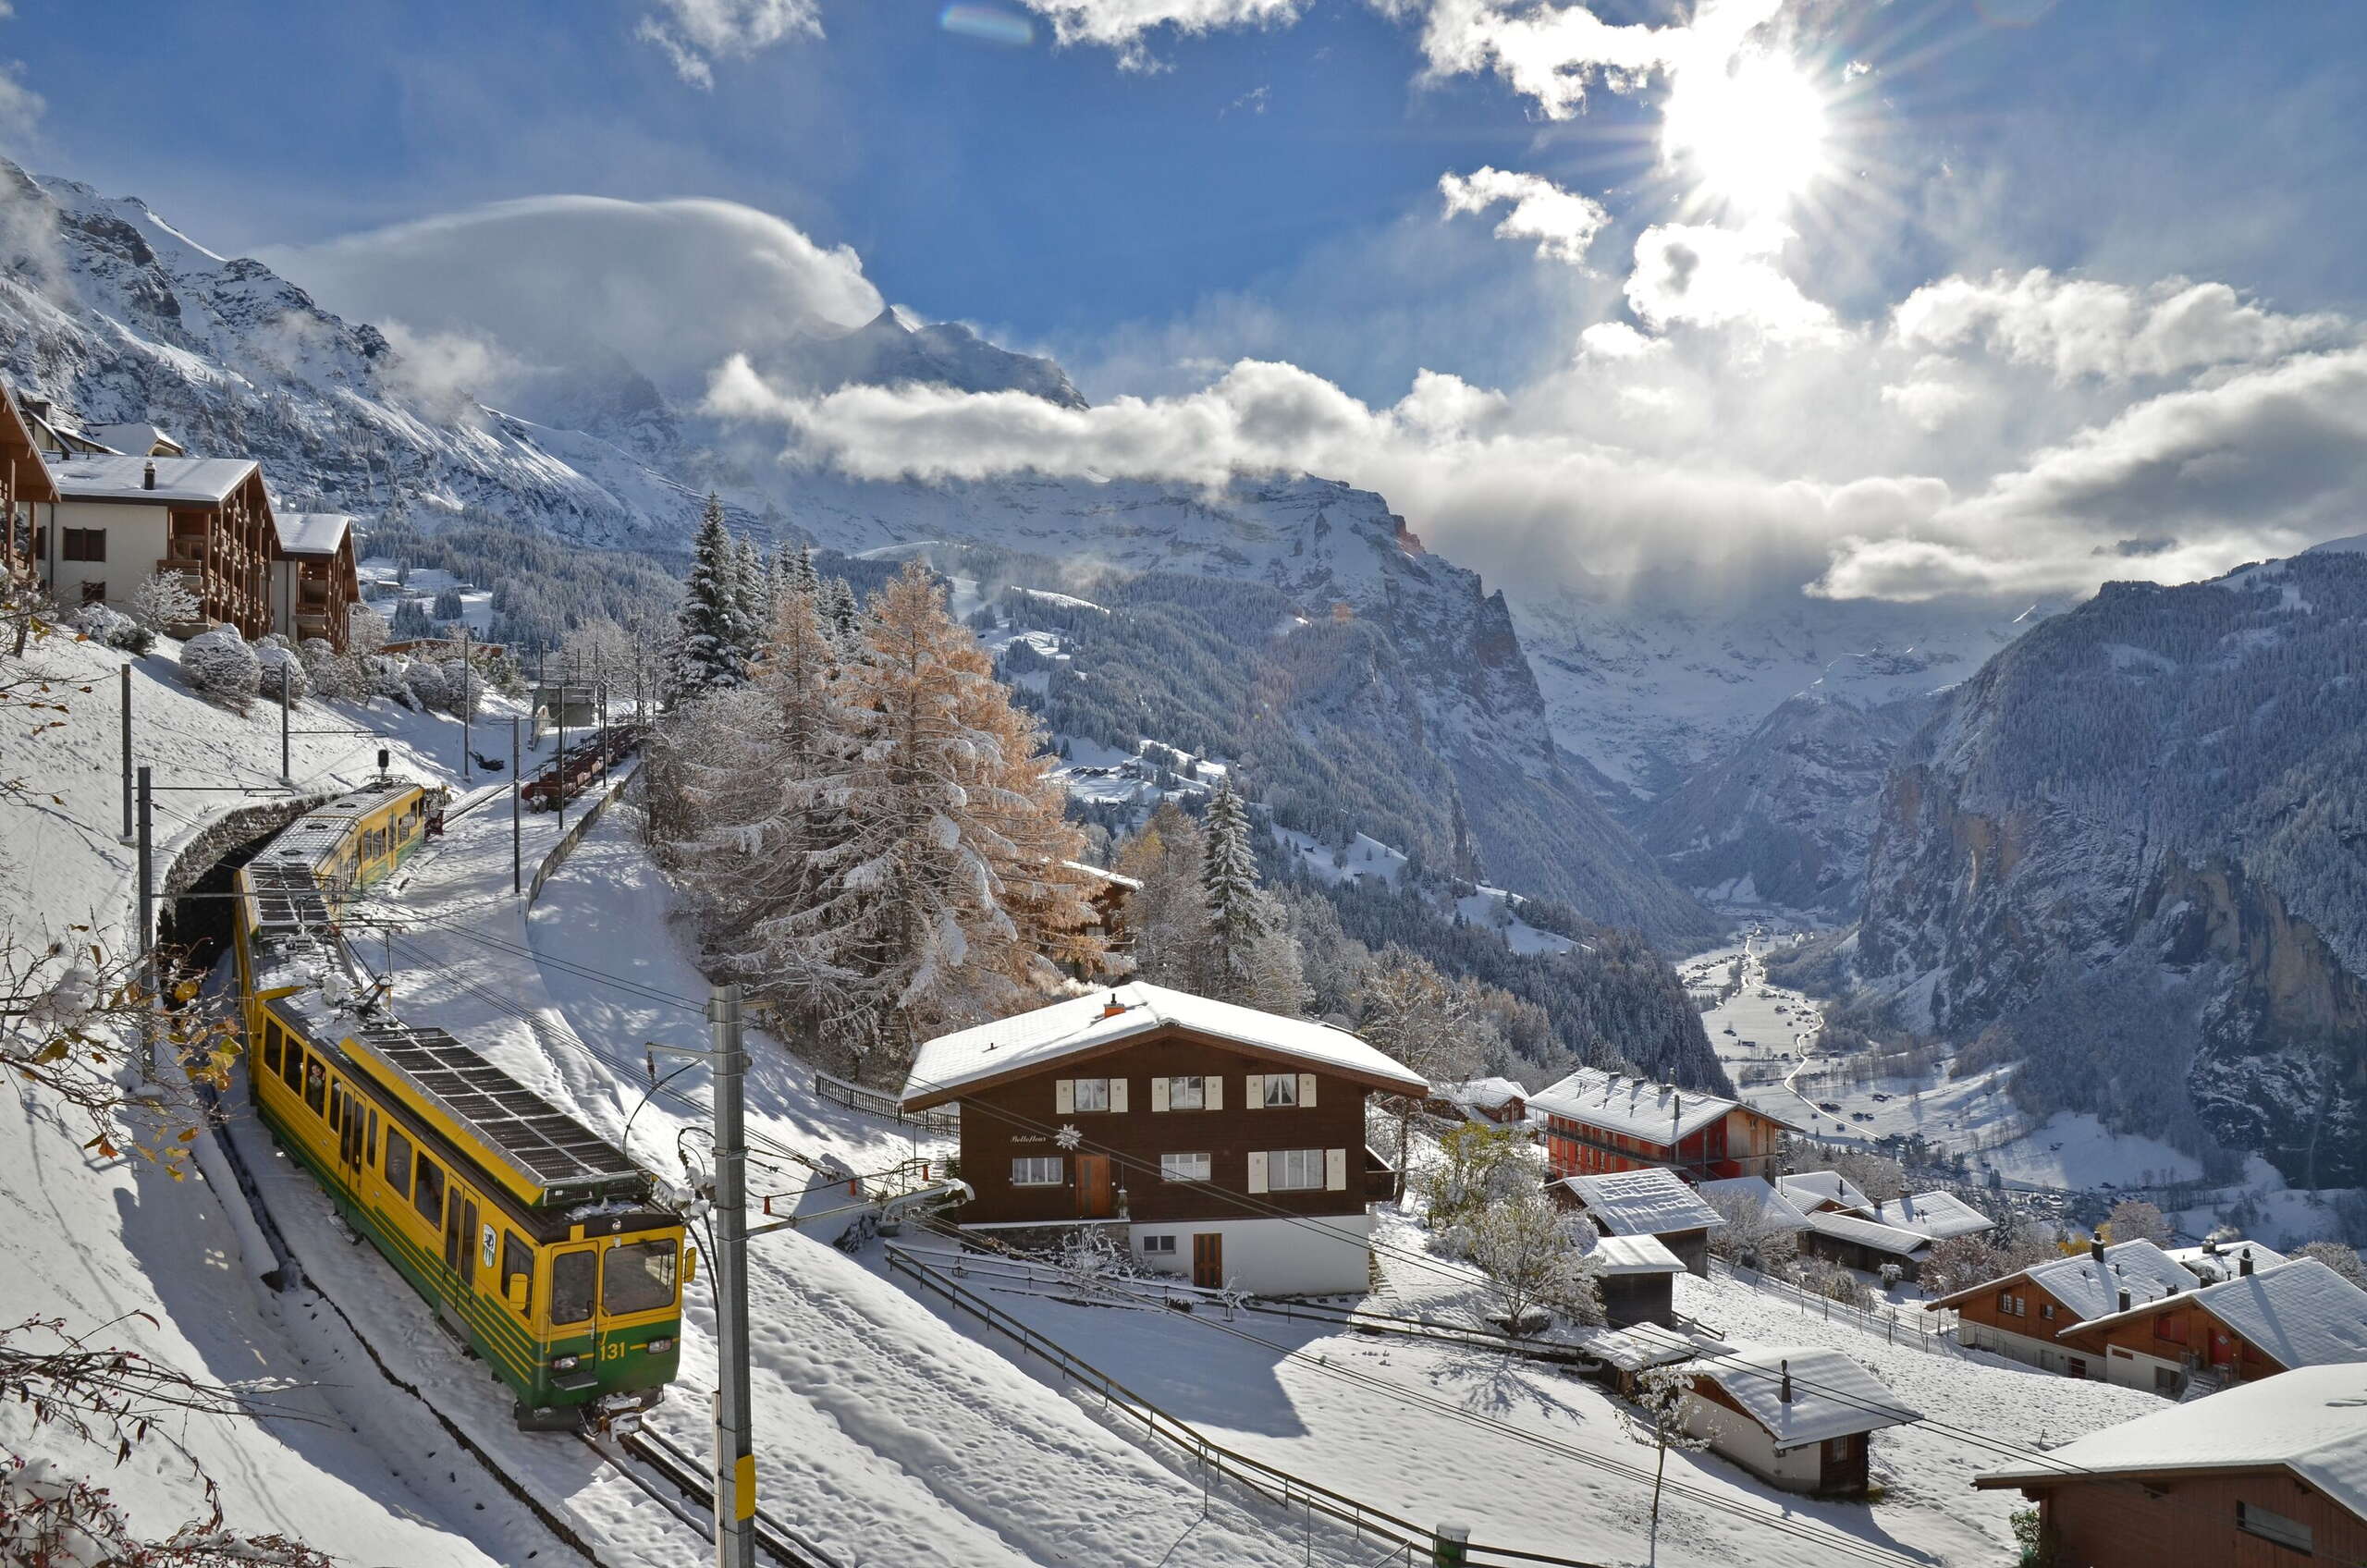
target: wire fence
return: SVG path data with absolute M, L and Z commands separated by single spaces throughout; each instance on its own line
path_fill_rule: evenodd
M 1352 1531 L 1359 1547 L 1379 1546 L 1385 1550 L 1379 1562 L 1415 1564 L 1468 1563 L 1469 1568 L 1506 1568 L 1526 1563 L 1550 1568 L 1604 1568 L 1596 1562 L 1462 1541 L 1306 1480 L 1279 1467 L 1213 1442 L 1189 1424 L 1147 1401 L 905 1249 L 892 1245 L 887 1248 L 890 1275 L 900 1273 L 1015 1341 L 1023 1352 L 1044 1360 L 1080 1390 L 1101 1397 L 1106 1411 L 1140 1424 L 1146 1435 L 1182 1452 L 1193 1461 L 1206 1485 L 1211 1476 L 1221 1476 L 1306 1520 L 1308 1561 L 1313 1562 L 1315 1524 L 1319 1517 Z
M 1722 1277 L 1792 1301 L 1806 1315 L 1813 1313 L 1828 1321 L 1841 1321 L 1884 1338 L 1887 1343 L 1921 1349 L 1931 1354 L 1964 1358 L 1968 1353 L 1955 1340 L 1956 1316 L 1953 1312 L 1927 1313 L 1919 1307 L 1908 1313 L 1889 1305 L 1868 1309 L 1804 1290 L 1790 1281 L 1714 1256 L 1710 1259 L 1711 1276 Z

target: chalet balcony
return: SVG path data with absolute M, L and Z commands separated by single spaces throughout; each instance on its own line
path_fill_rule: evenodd
M 202 596 L 205 589 L 205 570 L 202 557 L 194 559 L 178 556 L 169 556 L 155 562 L 156 573 L 176 577 L 190 593 Z

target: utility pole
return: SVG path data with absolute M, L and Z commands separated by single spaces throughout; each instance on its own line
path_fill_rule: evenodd
M 473 671 L 470 657 L 470 631 L 464 624 L 461 630 L 461 700 L 463 725 L 463 751 L 462 779 L 464 786 L 471 781 L 471 766 L 472 720 L 475 699 L 472 684 Z
M 283 656 L 279 666 L 280 676 L 279 686 L 281 771 L 280 781 L 283 786 L 293 788 L 290 752 L 290 668 L 294 655 L 282 649 Z
M 143 765 L 137 769 L 137 855 L 139 941 L 143 1003 L 141 1025 L 141 1071 L 152 1082 L 155 1076 L 154 1017 L 156 981 L 153 953 L 154 927 L 152 849 L 151 768 Z
M 715 1401 L 715 1538 L 717 1568 L 754 1568 L 755 1476 L 751 1422 L 743 1112 L 745 1058 L 742 1050 L 742 993 L 739 985 L 713 986 L 707 1013 L 714 1025 L 714 1132 L 717 1165 L 713 1207 L 719 1379 Z
M 563 671 L 558 690 L 557 715 L 557 748 L 553 764 L 554 778 L 553 802 L 560 836 L 564 836 L 564 818 L 566 800 L 566 730 L 567 686 Z
M 514 716 L 510 721 L 510 736 L 512 743 L 511 773 L 513 785 L 512 796 L 513 896 L 522 891 L 521 857 L 521 833 L 522 759 L 519 721 Z
M 132 753 L 132 714 L 131 667 L 128 660 L 120 668 L 120 746 L 123 790 L 123 821 L 121 842 L 131 843 L 135 838 L 134 807 L 135 784 Z
M 604 677 L 597 685 L 597 713 L 601 766 L 601 783 L 604 792 L 608 782 L 608 748 L 607 702 L 607 687 Z

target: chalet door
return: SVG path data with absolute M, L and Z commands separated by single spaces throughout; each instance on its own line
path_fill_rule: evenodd
M 1110 1159 L 1107 1155 L 1079 1154 L 1077 1160 L 1077 1196 L 1080 1216 L 1088 1219 L 1108 1218 L 1114 1214 L 1114 1197 Z
M 1212 1289 L 1221 1289 L 1224 1283 L 1222 1261 L 1221 1233 L 1200 1233 L 1193 1235 L 1193 1265 L 1192 1280 L 1196 1286 Z

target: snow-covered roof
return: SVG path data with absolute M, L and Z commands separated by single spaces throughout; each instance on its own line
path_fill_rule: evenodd
M 1673 1274 L 1685 1271 L 1686 1265 L 1653 1234 L 1600 1236 L 1585 1253 L 1606 1275 L 1622 1277 L 1658 1274 Z
M 2367 1294 L 2316 1258 L 2300 1260 L 2194 1290 L 2178 1305 L 2204 1308 L 2243 1339 L 2287 1368 L 2367 1360 Z M 2165 1298 L 2157 1298 L 2124 1312 L 2101 1315 L 2065 1331 L 2084 1331 L 2140 1317 L 2170 1305 Z
M 1725 1220 L 1673 1171 L 1656 1169 L 1566 1177 L 1561 1184 L 1576 1197 L 1588 1215 L 1611 1236 L 1657 1235 L 1722 1227 Z
M 1730 1355 L 1735 1347 L 1699 1329 L 1681 1330 L 1647 1321 L 1619 1330 L 1591 1329 L 1581 1335 L 1580 1343 L 1587 1353 L 1622 1371 L 1634 1372 L 1651 1366 L 1690 1360 L 1702 1355 Z
M 2241 1259 L 2248 1256 L 2256 1273 L 2291 1260 L 2284 1255 L 2257 1242 L 2239 1240 L 2234 1242 L 2166 1249 L 2167 1256 L 2208 1284 L 2239 1276 Z
M 2106 1476 L 2285 1467 L 2362 1520 L 2367 1518 L 2367 1363 L 2301 1367 L 2159 1411 L 2094 1432 L 2050 1452 L 2055 1463 L 1984 1473 L 1973 1484 L 1992 1488 Z
M 1699 1362 L 1694 1368 L 1699 1377 L 1712 1382 L 1772 1435 L 1779 1450 L 1919 1420 L 1921 1414 L 1901 1403 L 1858 1363 L 1837 1351 L 1809 1346 L 1739 1345 L 1728 1356 Z M 1785 1367 L 1789 1372 L 1792 1397 L 1787 1403 L 1783 1397 Z
M 1267 1058 L 1302 1064 L 1386 1091 L 1428 1095 L 1429 1082 L 1346 1030 L 1309 1021 L 1292 1019 L 1154 985 L 1134 982 L 932 1039 L 920 1047 L 901 1095 L 907 1111 L 954 1100 L 963 1089 L 1031 1073 L 1061 1060 L 1109 1051 L 1159 1030 L 1181 1029 Z
M 1454 1104 L 1471 1108 L 1487 1109 L 1500 1108 L 1515 1099 L 1527 1100 L 1528 1093 L 1523 1084 L 1503 1077 L 1482 1077 L 1466 1081 L 1449 1087 L 1444 1096 Z
M 2048 1260 L 2018 1272 L 1976 1284 L 1926 1305 L 1930 1308 L 1948 1305 L 1981 1292 L 1997 1289 L 2009 1280 L 2022 1279 L 2046 1291 L 2082 1321 L 2117 1312 L 2118 1292 L 2128 1290 L 2133 1306 L 2193 1287 L 2195 1279 L 2152 1242 L 2140 1239 L 2107 1245 L 2101 1271 L 2091 1251 Z
M 1098 880 L 1132 890 L 1140 890 L 1144 885 L 1140 880 L 1109 869 L 1075 861 L 1062 861 L 1063 866 Z
M 52 472 L 63 498 L 162 503 L 183 502 L 219 504 L 258 470 L 252 459 L 105 455 L 71 455 L 52 465 Z M 156 480 L 153 488 L 143 484 L 146 465 L 153 463 Z
M 1843 1213 L 1818 1211 L 1806 1216 L 1809 1230 L 1819 1234 L 1901 1256 L 1910 1256 L 1932 1243 L 1932 1236 Z
M 1816 1170 L 1778 1176 L 1775 1185 L 1784 1196 L 1805 1211 L 1828 1203 L 1839 1205 L 1842 1208 L 1871 1210 L 1873 1202 L 1858 1188 L 1834 1170 Z
M 334 555 L 346 538 L 357 520 L 345 513 L 275 513 L 274 522 L 280 548 L 288 555 Z
M 1696 1191 L 1714 1207 L 1722 1200 L 1738 1201 L 1755 1209 L 1766 1225 L 1781 1231 L 1797 1231 L 1809 1228 L 1806 1213 L 1761 1176 L 1742 1176 L 1701 1182 Z
M 1591 1069 L 1581 1069 L 1528 1096 L 1530 1107 L 1587 1125 L 1655 1143 L 1671 1144 L 1716 1121 L 1736 1108 L 1736 1102 L 1633 1076 L 1625 1076 Z
M 1926 1235 L 1935 1240 L 1979 1232 L 1993 1228 L 1995 1220 L 1946 1192 L 1935 1191 L 1885 1201 L 1875 1206 L 1874 1219 L 1883 1224 Z
M 121 454 L 146 457 L 163 447 L 165 455 L 178 456 L 186 454 L 182 445 L 159 426 L 148 422 L 130 422 L 84 426 L 82 434 Z

